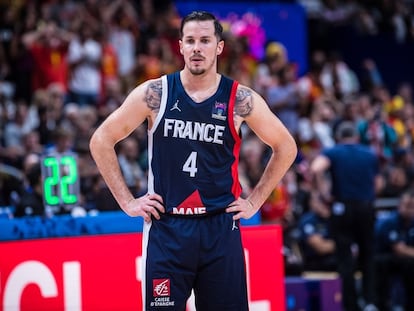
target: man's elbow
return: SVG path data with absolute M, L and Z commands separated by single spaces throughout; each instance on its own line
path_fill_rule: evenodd
M 286 148 L 285 154 L 286 152 L 286 158 L 287 158 L 289 163 L 292 164 L 295 160 L 297 156 L 298 152 L 298 148 L 296 143 L 293 137 L 291 136 L 290 135 L 289 141 L 285 144 Z
M 98 149 L 99 151 L 99 147 L 102 146 L 103 141 L 102 141 L 101 137 L 97 131 L 95 131 L 92 135 L 89 142 L 89 148 L 92 156 L 94 156 L 94 153 L 95 155 Z

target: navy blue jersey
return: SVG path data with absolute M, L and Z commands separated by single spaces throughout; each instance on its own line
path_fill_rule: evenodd
M 186 215 L 213 213 L 223 209 L 240 196 L 241 188 L 237 174 L 239 154 L 241 139 L 235 129 L 233 116 L 236 93 L 238 83 L 221 75 L 221 81 L 216 93 L 204 101 L 199 103 L 194 102 L 186 92 L 181 82 L 179 72 L 162 77 L 162 97 L 159 113 L 149 134 L 149 190 L 162 196 L 167 213 Z
M 299 227 L 301 235 L 300 241 L 306 258 L 320 258 L 323 256 L 318 255 L 315 250 L 312 249 L 307 243 L 307 239 L 315 234 L 321 235 L 325 239 L 332 239 L 332 237 L 329 228 L 329 220 L 318 215 L 314 211 L 309 211 L 302 216 L 299 220 L 298 228 Z
M 392 252 L 392 246 L 400 242 L 404 242 L 405 244 L 410 246 L 414 246 L 414 221 L 407 224 L 405 222 L 398 212 L 393 212 L 389 215 L 385 217 L 387 218 L 378 221 L 376 230 L 377 238 L 377 251 L 381 253 L 388 253 Z
M 331 148 L 323 151 L 323 154 L 331 160 L 332 193 L 336 200 L 348 200 L 371 201 L 375 200 L 375 177 L 379 172 L 379 162 L 377 156 L 366 146 L 359 144 L 339 144 Z

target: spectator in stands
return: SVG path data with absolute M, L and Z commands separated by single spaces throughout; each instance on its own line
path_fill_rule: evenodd
M 385 164 L 384 165 L 381 171 L 381 175 L 383 179 L 383 184 L 380 191 L 380 195 L 383 197 L 389 197 L 393 198 L 400 197 L 401 194 L 411 186 L 410 181 L 412 180 L 414 167 L 407 150 L 403 149 L 399 149 L 394 152 L 392 160 Z
M 22 144 L 25 156 L 32 153 L 35 154 L 39 155 L 43 153 L 43 147 L 40 143 L 39 133 L 35 131 L 31 131 L 22 136 Z
M 63 113 L 64 100 L 65 92 L 62 85 L 53 83 L 44 91 L 37 92 L 37 107 L 39 122 L 36 131 L 38 131 L 40 135 L 40 143 L 46 147 L 53 143 L 53 133 L 61 124 L 64 116 Z
M 396 281 L 396 277 L 401 280 L 404 288 L 403 297 L 405 301 L 404 310 L 414 310 L 414 297 L 412 293 L 414 292 L 414 195 L 414 191 L 411 189 L 403 193 L 398 207 L 397 212 L 393 213 L 380 221 L 377 227 L 377 234 L 376 238 L 377 248 L 376 263 L 378 280 L 377 285 L 379 306 L 380 310 L 390 311 L 392 306 L 391 293 L 392 280 Z
M 293 219 L 292 210 L 292 201 L 293 194 L 289 190 L 290 186 L 296 181 L 291 179 L 294 174 L 292 170 L 288 170 L 288 171 L 282 180 L 275 188 L 268 197 L 263 204 L 260 211 L 261 215 L 262 223 L 266 224 L 271 223 L 276 223 L 282 225 L 283 227 L 288 226 L 292 223 Z
M 387 87 L 379 87 L 374 89 L 375 91 L 373 92 L 375 100 L 382 105 L 382 107 L 384 114 L 384 120 L 388 126 L 390 126 L 394 131 L 396 136 L 396 140 L 394 143 L 394 149 L 401 147 L 406 143 L 404 140 L 404 135 L 406 130 L 403 120 L 404 106 L 405 106 L 404 102 L 400 96 L 393 96 Z
M 406 132 L 405 133 L 405 137 L 404 139 L 405 143 L 403 144 L 403 148 L 407 150 L 408 154 L 408 156 L 413 156 L 414 138 L 414 105 L 409 104 L 411 105 L 407 105 L 404 109 L 404 116 L 403 118 Z
M 381 72 L 380 72 L 376 63 L 373 59 L 369 58 L 365 58 L 362 62 L 361 85 L 361 91 L 366 92 L 370 92 L 374 89 L 378 87 L 380 87 L 384 85 L 383 78 Z
M 174 56 L 170 46 L 168 42 L 160 38 L 154 38 L 148 39 L 144 48 L 144 51 L 138 55 L 136 63 L 135 72 L 137 83 L 141 83 L 149 79 L 153 79 L 161 75 L 170 73 L 177 69 L 174 60 Z
M 299 96 L 295 81 L 296 79 L 296 71 L 294 63 L 288 63 L 280 69 L 279 69 L 274 78 L 275 82 L 273 85 L 268 86 L 263 96 L 267 99 L 267 101 L 272 112 L 276 114 L 294 137 L 298 134 L 298 130 L 297 126 L 299 118 Z
M 98 109 L 97 113 L 99 122 L 103 120 L 112 112 L 121 105 L 126 95 L 122 91 L 122 87 L 120 79 L 113 79 L 105 81 L 105 90 L 104 95 L 101 100 L 97 108 Z
M 70 151 L 76 152 L 77 158 L 78 172 L 80 180 L 81 204 L 88 210 L 96 208 L 94 201 L 94 193 L 93 186 L 97 175 L 99 174 L 95 164 L 91 157 L 88 144 L 91 135 L 95 128 L 98 116 L 96 108 L 88 105 L 80 107 L 74 103 L 65 105 L 65 117 L 62 122 L 62 128 L 68 132 L 73 133 L 73 145 Z
M 392 126 L 395 131 L 397 135 L 397 142 L 396 144 L 398 148 L 407 148 L 411 143 L 410 139 L 407 136 L 407 126 L 409 126 L 406 121 L 407 116 L 409 115 L 410 111 L 413 107 L 412 86 L 408 83 L 401 83 L 398 87 L 396 95 L 391 96 L 387 102 L 387 104 L 384 108 L 388 114 L 387 122 Z
M 334 146 L 335 142 L 333 130 L 332 130 L 334 119 L 336 115 L 335 110 L 335 99 L 323 96 L 314 103 L 312 107 L 312 111 L 310 117 L 310 124 L 312 132 L 319 146 L 326 148 Z
M 2 128 L 5 123 L 13 118 L 16 110 L 15 104 L 13 98 L 13 89 L 11 85 L 2 81 L 0 81 L 0 117 L 1 125 L 0 125 Z
M 361 143 L 370 147 L 380 158 L 383 163 L 389 161 L 392 157 L 394 148 L 397 142 L 397 135 L 393 127 L 386 121 L 386 114 L 383 109 L 383 105 L 379 102 L 371 101 L 371 105 L 365 108 L 364 115 L 365 113 L 365 119 L 360 120 L 357 125 Z
M 296 161 L 294 166 L 296 174 L 296 190 L 294 199 L 295 205 L 294 209 L 297 215 L 295 216 L 298 218 L 304 213 L 308 212 L 310 209 L 310 199 L 312 191 L 314 191 L 312 179 L 312 175 L 310 169 L 310 163 L 319 152 L 315 148 L 314 154 L 310 155 L 302 153 L 299 153 Z
M 14 19 L 15 15 L 11 7 L 6 7 L 2 6 L 0 13 L 0 31 L 1 35 L 0 40 L 0 80 L 4 83 L 10 83 L 11 78 L 13 70 L 11 64 L 11 52 L 14 39 L 14 34 L 13 30 L 15 21 Z
M 80 181 L 80 204 L 84 207 L 86 211 L 97 210 L 101 207 L 97 205 L 97 195 L 99 192 L 96 188 L 99 177 L 99 173 L 95 163 L 92 158 L 90 154 L 88 146 L 83 143 L 80 144 L 76 143 L 75 146 L 75 151 L 77 155 L 77 164 Z
M 309 112 L 312 108 L 314 102 L 320 98 L 324 93 L 323 86 L 321 82 L 321 72 L 323 68 L 326 61 L 326 55 L 324 51 L 320 50 L 316 50 L 311 53 L 310 58 L 310 67 L 308 71 L 303 75 L 297 79 L 296 83 L 299 97 L 300 101 L 300 116 L 307 116 Z
M 0 207 L 12 207 L 12 210 L 16 205 L 16 194 L 20 193 L 24 175 L 18 170 L 12 166 L 2 163 L 2 159 L 0 157 Z
M 74 138 L 74 148 L 77 149 L 79 145 L 80 149 L 88 148 L 89 141 L 92 134 L 96 127 L 97 121 L 97 108 L 90 106 L 79 107 L 79 112 L 74 124 L 75 126 L 74 131 L 75 129 Z
M 23 35 L 22 41 L 25 46 L 30 52 L 34 61 L 34 65 L 32 73 L 32 90 L 34 91 L 47 88 L 52 83 L 59 83 L 66 87 L 67 77 L 67 64 L 66 57 L 68 49 L 68 45 L 72 37 L 71 33 L 57 26 L 55 22 L 49 21 L 50 22 L 40 23 L 38 28 Z
M 22 144 L 23 138 L 25 135 L 33 130 L 32 125 L 28 120 L 29 112 L 28 107 L 24 101 L 19 101 L 16 105 L 16 111 L 13 119 L 10 120 L 4 124 L 4 133 L 3 131 L 4 146 L 3 155 L 6 161 L 11 165 L 21 168 L 21 159 L 25 152 L 24 147 Z
M 43 193 L 41 175 L 41 171 L 40 162 L 35 163 L 37 164 L 32 164 L 28 169 L 27 174 L 28 186 L 24 189 L 19 202 L 16 207 L 14 215 L 15 217 L 34 216 L 45 216 L 45 209 L 43 199 Z
M 268 88 L 277 84 L 277 82 L 275 79 L 278 72 L 287 64 L 288 60 L 288 54 L 285 46 L 279 42 L 274 41 L 269 43 L 266 47 L 265 54 L 265 58 L 262 62 L 258 64 L 255 79 L 254 86 L 263 97 L 266 93 Z
M 138 143 L 136 139 L 131 137 L 129 137 L 124 140 L 120 142 L 117 149 L 118 153 L 118 161 L 123 175 L 126 183 L 129 188 L 134 195 L 139 196 L 145 194 L 147 190 L 146 181 L 146 176 L 139 164 L 139 155 L 140 151 Z
M 5 158 L 5 162 L 20 170 L 25 170 L 25 162 L 27 157 L 32 154 L 38 156 L 42 154 L 44 150 L 43 146 L 39 143 L 39 134 L 35 131 L 29 131 L 31 132 L 24 133 L 21 138 L 19 145 L 3 149 L 3 155 Z
M 263 156 L 266 146 L 255 136 L 251 136 L 246 138 L 246 139 L 242 146 L 242 155 L 240 160 L 240 164 L 243 168 L 246 177 L 248 181 L 248 187 L 253 187 L 259 180 L 263 173 L 265 164 Z
M 69 44 L 68 57 L 68 61 L 70 72 L 68 82 L 68 95 L 67 101 L 77 103 L 79 106 L 90 105 L 95 107 L 99 100 L 99 96 L 101 95 L 102 81 L 102 73 L 101 69 L 102 55 L 102 47 L 99 41 L 96 40 L 96 30 L 94 29 L 94 25 L 87 21 L 83 21 L 79 26 L 79 36 L 74 36 Z
M 29 177 L 31 169 L 32 171 L 33 166 L 35 166 L 39 164 L 41 160 L 41 154 L 33 152 L 28 152 L 24 157 L 23 161 L 22 170 L 23 180 L 22 184 L 22 188 L 23 190 L 28 188 L 31 187 Z
M 33 93 L 32 84 L 33 84 L 32 80 L 34 68 L 34 61 L 32 57 L 31 51 L 27 49 L 24 45 L 22 41 L 22 34 L 20 33 L 13 38 L 12 58 L 11 63 L 12 69 L 12 82 L 15 89 L 15 99 L 22 99 L 30 103 L 32 100 Z M 23 30 L 22 33 L 26 33 Z
M 393 102 L 398 104 L 402 106 L 409 105 L 414 103 L 414 91 L 413 86 L 410 82 L 404 81 L 398 85 L 397 93 L 393 96 Z
M 73 149 L 74 143 L 74 133 L 62 127 L 57 127 L 53 132 L 53 143 L 45 149 L 45 153 L 50 154 L 60 154 L 71 153 Z
M 347 96 L 359 91 L 359 82 L 355 73 L 348 65 L 343 59 L 339 52 L 335 51 L 329 54 L 327 60 L 324 65 L 322 69 L 320 78 L 323 88 L 326 93 L 334 95 L 338 99 L 343 99 L 343 97 Z
M 350 121 L 355 123 L 356 124 L 360 121 L 361 117 L 359 111 L 358 99 L 358 95 L 352 95 L 345 98 L 344 99 L 344 100 L 340 102 L 341 108 L 336 114 L 335 112 L 335 118 L 332 124 L 331 125 L 332 129 L 332 133 L 335 133 L 339 125 L 343 122 Z
M 119 61 L 114 47 L 109 40 L 107 29 L 103 28 L 104 29 L 97 30 L 97 36 L 100 42 L 102 49 L 101 71 L 102 75 L 101 77 L 102 85 L 101 100 L 107 95 L 107 91 L 108 86 L 115 82 L 119 81 L 118 71 L 119 71 L 118 65 Z
M 237 36 L 229 32 L 226 35 L 226 42 L 229 49 L 222 57 L 219 66 L 220 70 L 222 67 L 222 72 L 228 75 L 233 77 L 242 83 L 246 85 L 251 87 L 253 86 L 254 76 L 256 74 L 257 64 L 258 63 L 256 59 L 249 49 L 249 39 L 245 36 Z
M 5 123 L 4 134 L 5 147 L 20 147 L 23 135 L 31 131 L 31 124 L 28 119 L 28 107 L 25 102 L 21 101 L 15 104 L 16 110 L 13 119 Z
M 136 82 L 131 80 L 133 76 L 132 73 L 135 65 L 137 38 L 139 28 L 137 24 L 139 20 L 137 13 L 131 1 L 116 0 L 109 3 L 103 14 L 103 21 L 108 27 L 108 39 L 110 44 L 114 47 L 118 61 L 118 74 L 122 82 L 124 92 L 136 85 Z
M 365 35 L 369 35 L 373 36 L 378 34 L 379 30 L 375 20 L 374 14 L 371 14 L 370 10 L 368 8 L 364 7 L 360 7 L 355 17 L 354 27 L 358 34 Z
M 374 203 L 379 173 L 379 162 L 377 156 L 368 148 L 358 143 L 358 134 L 353 122 L 344 122 L 338 127 L 337 134 L 338 145 L 324 150 L 314 160 L 311 165 L 311 170 L 315 177 L 316 184 L 322 195 L 323 200 L 331 204 L 331 222 L 332 236 L 335 242 L 338 270 L 342 280 L 343 298 L 343 304 L 346 311 L 352 311 L 359 310 L 357 293 L 355 283 L 354 274 L 356 270 L 356 264 L 352 253 L 351 246 L 355 242 L 358 246 L 358 258 L 363 277 L 362 281 L 363 287 L 362 294 L 366 304 L 366 310 L 377 310 L 373 304 L 375 299 L 374 290 L 374 268 L 372 264 L 374 252 L 373 246 L 374 240 L 374 222 L 375 218 Z M 331 180 L 326 179 L 326 172 L 330 172 Z
M 397 0 L 392 2 L 393 3 L 392 10 L 392 14 L 390 19 L 390 23 L 393 30 L 394 37 L 397 42 L 402 44 L 405 42 L 414 38 L 414 23 L 413 18 L 408 6 L 410 1 Z
M 335 254 L 335 243 L 332 236 L 329 221 L 331 213 L 329 202 L 325 202 L 318 191 L 315 189 L 311 193 L 309 202 L 310 210 L 301 216 L 298 222 L 298 226 L 300 230 L 300 244 L 302 252 L 305 270 L 314 271 L 337 271 L 337 262 Z

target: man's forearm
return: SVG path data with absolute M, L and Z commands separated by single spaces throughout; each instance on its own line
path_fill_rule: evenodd
M 92 155 L 103 178 L 106 184 L 119 205 L 121 209 L 122 209 L 126 212 L 126 207 L 128 203 L 134 198 L 127 186 L 122 175 L 114 148 L 106 145 L 100 140 L 95 138 L 91 140 L 90 149 Z
M 414 258 L 414 247 L 405 244 L 405 243 L 399 242 L 401 243 L 398 243 L 393 247 L 394 251 L 394 253 L 398 256 Z
M 262 205 L 270 195 L 277 185 L 282 179 L 292 164 L 296 156 L 296 147 L 292 148 L 286 147 L 286 149 L 278 153 L 276 152 L 273 153 L 268 162 L 262 176 L 252 191 L 248 198 L 254 206 L 256 210 L 259 210 Z

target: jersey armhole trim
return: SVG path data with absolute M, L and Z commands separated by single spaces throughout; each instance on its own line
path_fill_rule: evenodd
M 236 99 L 236 95 L 239 83 L 237 82 L 239 81 L 233 81 L 233 85 L 232 85 L 229 103 L 228 116 L 228 124 L 232 135 L 236 142 L 241 140 L 239 135 L 237 132 L 234 122 L 234 112 Z
M 240 150 L 241 144 L 241 136 L 237 133 L 236 128 L 234 122 L 234 112 L 236 101 L 236 95 L 239 83 L 237 81 L 233 81 L 233 85 L 232 85 L 229 103 L 228 119 L 227 121 L 232 135 L 234 139 L 235 143 L 233 151 L 234 161 L 231 167 L 233 181 L 231 190 L 236 200 L 241 194 L 242 190 L 238 175 L 239 157 Z

